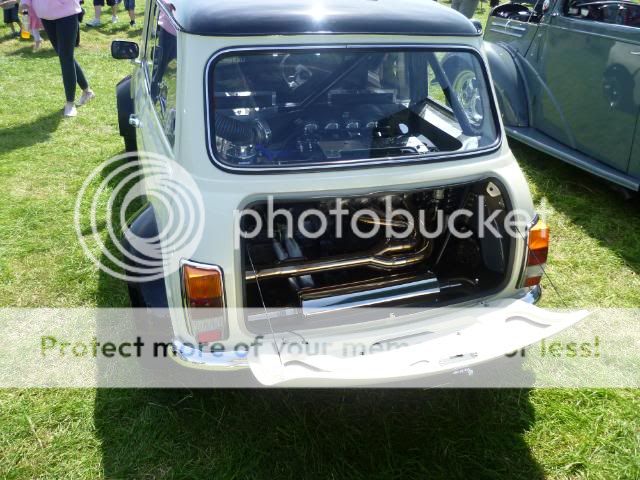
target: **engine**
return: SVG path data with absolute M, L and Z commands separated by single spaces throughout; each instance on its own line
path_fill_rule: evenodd
M 301 201 L 259 202 L 248 207 L 254 213 L 243 216 L 243 264 L 245 268 L 245 307 L 280 311 L 268 327 L 264 314 L 247 318 L 250 328 L 263 332 L 276 327 L 284 329 L 335 321 L 344 322 L 344 313 L 361 311 L 363 307 L 438 306 L 485 294 L 500 287 L 508 272 L 511 239 L 506 235 L 479 235 L 481 217 L 488 218 L 495 210 L 504 211 L 506 201 L 495 182 L 486 181 L 460 186 L 408 192 L 393 192 L 356 197 Z M 473 213 L 453 219 L 454 212 L 463 210 Z M 495 219 L 496 228 L 500 231 L 501 212 Z M 450 220 L 456 235 L 447 226 Z
M 470 52 L 446 51 L 436 52 L 432 49 L 324 48 L 309 47 L 295 50 L 280 49 L 222 54 L 209 70 L 207 90 L 209 146 L 213 161 L 235 169 L 286 169 L 386 162 L 400 160 L 404 162 L 476 150 L 496 144 L 497 132 L 485 75 L 477 57 Z
M 395 90 L 352 91 L 336 90 L 328 93 L 328 105 L 318 105 L 309 112 L 298 112 L 270 114 L 268 106 L 258 112 L 235 108 L 216 118 L 216 147 L 222 161 L 239 166 L 254 165 L 285 165 L 292 162 L 312 163 L 395 157 L 416 156 L 439 151 L 435 142 L 444 142 L 445 149 L 456 149 L 460 147 L 460 142 L 429 126 L 421 117 L 397 102 Z M 262 103 L 258 94 L 246 93 L 253 105 Z M 217 104 L 220 112 L 220 105 L 227 105 L 226 101 L 217 100 Z M 266 98 L 273 98 L 276 94 L 261 94 Z M 228 126 L 235 125 L 235 129 Z

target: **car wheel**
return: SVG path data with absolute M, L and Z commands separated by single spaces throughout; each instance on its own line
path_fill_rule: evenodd
M 470 124 L 473 129 L 480 129 L 484 121 L 484 109 L 482 99 L 475 72 L 471 70 L 460 70 L 454 80 L 452 86 L 454 92 L 457 96 Z
M 453 55 L 444 61 L 443 67 L 451 85 L 454 94 L 456 95 L 471 128 L 476 133 L 480 133 L 485 121 L 485 107 L 476 71 L 469 62 L 457 55 Z

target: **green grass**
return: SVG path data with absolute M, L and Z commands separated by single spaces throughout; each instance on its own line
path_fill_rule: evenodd
M 198 391 L 30 389 L 0 392 L 0 478 L 324 478 L 544 478 L 640 478 L 640 396 L 636 390 L 380 391 Z M 130 71 L 130 63 L 111 60 L 107 52 L 110 39 L 130 36 L 124 24 L 85 32 L 77 56 L 98 96 L 75 120 L 62 120 L 60 113 L 64 100 L 57 59 L 48 48 L 33 56 L 28 45 L 6 37 L 8 29 L 0 28 L 0 192 L 0 307 L 127 306 L 124 285 L 101 274 L 84 256 L 73 232 L 73 205 L 82 181 L 97 164 L 122 151 L 116 127 L 114 84 Z M 527 175 L 536 204 L 551 225 L 553 238 L 549 269 L 560 296 L 546 282 L 545 306 L 640 306 L 640 201 L 627 202 L 599 180 L 516 143 L 512 147 Z

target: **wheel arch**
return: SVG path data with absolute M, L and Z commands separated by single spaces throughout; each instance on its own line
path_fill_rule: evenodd
M 509 127 L 529 127 L 529 108 L 526 85 L 514 58 L 506 48 L 490 42 L 485 42 L 485 51 L 487 56 L 492 79 L 498 99 L 500 109 L 504 124 Z
M 130 125 L 129 120 L 130 116 L 135 113 L 135 105 L 133 97 L 132 84 L 132 76 L 128 75 L 119 82 L 116 87 L 116 96 L 119 134 L 130 143 L 126 149 L 131 152 L 131 147 L 136 147 L 137 150 L 136 134 L 136 129 Z
M 152 281 L 128 281 L 127 283 L 132 307 L 137 308 L 146 308 L 151 309 L 168 308 L 168 303 L 165 282 L 163 277 Z M 158 228 L 154 209 L 151 203 L 147 203 L 129 221 L 129 230 L 132 235 L 136 237 L 150 239 L 158 237 Z M 129 254 L 125 260 L 128 265 L 133 268 L 127 272 L 127 277 L 136 277 L 135 269 L 144 270 L 144 266 L 133 260 L 144 256 L 125 238 L 122 239 L 122 245 Z

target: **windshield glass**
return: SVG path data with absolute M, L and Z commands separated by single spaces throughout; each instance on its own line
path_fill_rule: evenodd
M 210 150 L 215 160 L 228 167 L 247 169 L 273 169 L 311 167 L 386 161 L 414 161 L 482 150 L 496 145 L 498 136 L 495 109 L 488 90 L 485 73 L 478 56 L 470 51 L 398 50 L 360 50 L 341 48 L 329 50 L 313 50 L 234 52 L 220 56 L 209 70 L 208 87 Z

